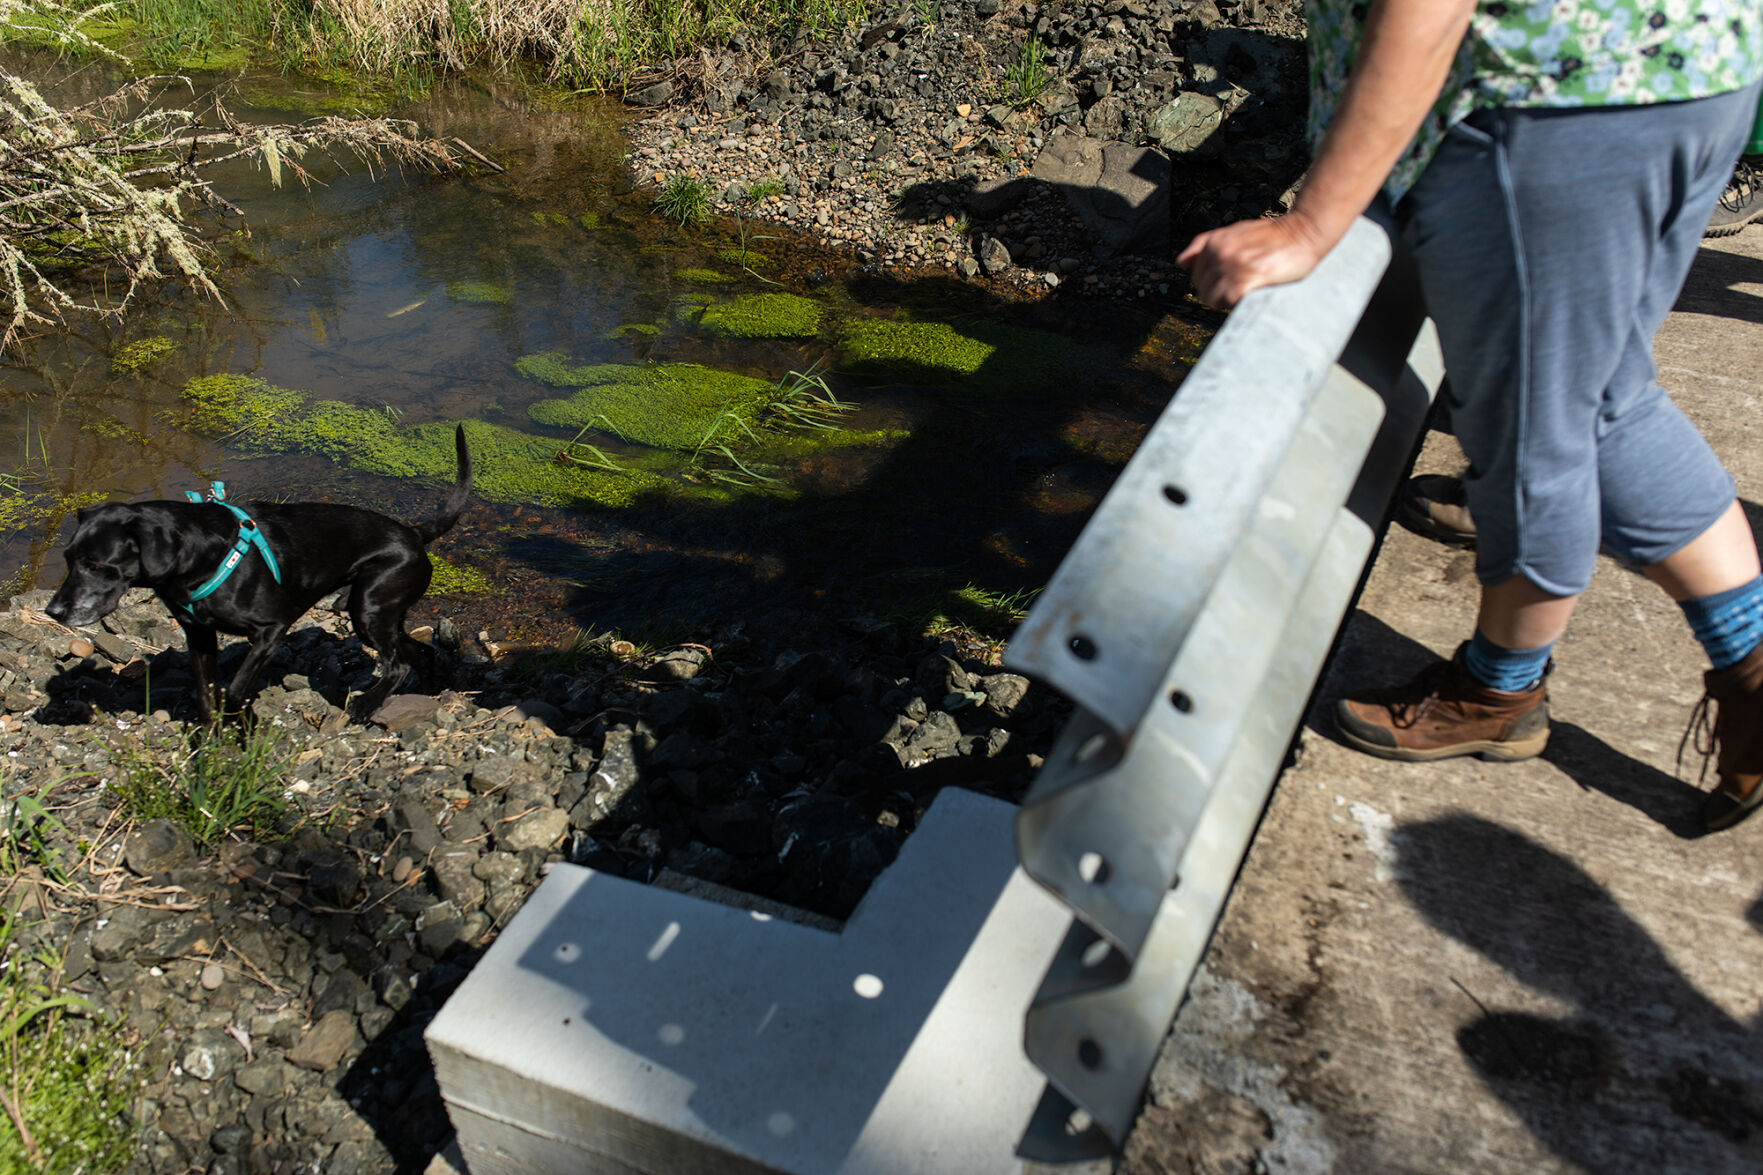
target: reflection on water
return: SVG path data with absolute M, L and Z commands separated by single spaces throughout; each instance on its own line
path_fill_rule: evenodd
M 534 424 L 527 408 L 560 392 L 515 371 L 521 357 L 559 351 L 575 364 L 694 363 L 771 382 L 818 364 L 836 394 L 861 406 L 841 423 L 851 430 L 894 430 L 902 440 L 805 452 L 786 471 L 795 492 L 699 501 L 682 492 L 631 510 L 550 509 L 504 501 L 475 505 L 442 553 L 484 571 L 500 590 L 486 601 L 447 601 L 446 610 L 534 637 L 682 615 L 701 622 L 717 611 L 849 591 L 876 608 L 929 574 L 1006 591 L 1042 582 L 1197 350 L 1198 328 L 1155 315 L 1070 301 L 1010 306 L 945 278 L 867 279 L 769 225 L 727 223 L 687 232 L 661 222 L 630 184 L 615 104 L 533 104 L 516 91 L 461 79 L 406 111 L 430 135 L 464 138 L 507 166 L 507 173 L 448 177 L 375 174 L 359 161 L 304 160 L 319 183 L 280 191 L 245 166 L 215 177 L 216 187 L 244 209 L 250 233 L 217 232 L 215 267 L 226 306 L 167 288 L 121 324 L 75 321 L 66 335 L 37 340 L 0 370 L 0 473 L 20 478 L 26 494 L 0 551 L 0 577 L 22 588 L 56 582 L 60 507 L 95 498 L 172 497 L 221 477 L 237 496 L 356 500 L 402 517 L 424 517 L 442 497 L 441 481 L 403 481 L 356 472 L 321 455 L 255 455 L 177 426 L 181 390 L 194 377 L 231 373 L 382 413 L 401 426 L 472 418 L 567 442 L 575 431 Z M 839 370 L 838 322 L 902 317 L 946 322 L 975 335 L 1008 324 L 1057 331 L 1082 359 L 1040 389 L 959 377 L 929 387 L 907 375 Z M 826 326 L 808 340 L 717 338 L 676 313 L 681 298 L 758 292 L 804 293 L 822 304 Z M 285 83 L 235 84 L 234 113 L 285 121 L 302 115 L 241 101 Z M 747 265 L 730 264 L 728 252 L 743 246 L 758 256 Z M 616 459 L 631 453 L 600 434 L 593 440 Z M 77 90 L 98 85 L 89 67 L 69 83 Z M 701 270 L 729 279 L 707 286 Z

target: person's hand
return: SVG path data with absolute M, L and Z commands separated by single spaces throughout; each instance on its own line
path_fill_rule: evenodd
M 1254 289 L 1295 281 L 1309 274 L 1327 251 L 1317 231 L 1297 212 L 1274 219 L 1244 220 L 1197 235 L 1177 257 L 1177 263 L 1189 269 L 1195 294 L 1205 303 L 1228 310 Z

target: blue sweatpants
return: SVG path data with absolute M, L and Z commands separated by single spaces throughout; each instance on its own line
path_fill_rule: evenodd
M 1758 109 L 1759 87 L 1689 102 L 1560 110 L 1510 108 L 1479 111 L 1453 129 L 1397 212 L 1439 335 L 1449 381 L 1452 425 L 1470 461 L 1465 492 L 1477 530 L 1477 578 L 1489 585 L 1519 574 L 1552 595 L 1574 595 L 1587 588 L 1600 543 L 1638 566 L 1658 562 L 1704 532 L 1735 500 L 1734 483 L 1704 441 L 1656 382 L 1651 348 L 1656 331 L 1675 300 Z

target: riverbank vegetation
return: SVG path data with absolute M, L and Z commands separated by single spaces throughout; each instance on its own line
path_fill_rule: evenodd
M 197 89 L 183 77 L 154 75 L 137 79 L 94 102 L 63 108 L 45 99 L 32 82 L 0 69 L 0 111 L 8 125 L 0 144 L 0 349 L 16 343 L 21 331 L 57 325 L 73 314 L 120 315 L 143 288 L 171 275 L 218 299 L 221 295 L 204 265 L 205 246 L 192 218 L 201 211 L 236 219 L 240 210 L 214 189 L 203 174 L 218 164 L 243 158 L 258 163 L 277 186 L 287 177 L 309 178 L 301 162 L 309 153 L 346 154 L 373 164 L 447 170 L 460 165 L 462 146 L 422 138 L 412 123 L 389 119 L 318 118 L 296 125 L 246 124 L 235 119 L 214 95 L 193 103 Z M 78 13 L 49 0 L 0 0 L 0 26 L 29 30 L 40 39 L 106 56 L 114 52 L 82 31 Z
M 94 39 L 151 63 L 156 69 L 235 68 L 253 60 L 297 73 L 349 69 L 380 78 L 425 78 L 442 71 L 534 65 L 551 81 L 593 90 L 615 89 L 645 75 L 677 69 L 704 47 L 719 46 L 743 31 L 789 35 L 802 28 L 823 32 L 863 15 L 867 0 L 114 0 L 104 3 L 75 0 L 69 12 L 82 18 L 81 29 Z

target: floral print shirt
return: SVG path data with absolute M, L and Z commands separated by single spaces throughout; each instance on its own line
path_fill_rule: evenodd
M 1394 202 L 1416 181 L 1449 127 L 1478 108 L 1505 106 L 1554 107 L 1629 105 L 1700 98 L 1739 89 L 1763 76 L 1763 13 L 1757 0 L 1480 0 L 1438 101 L 1388 179 L 1385 190 Z M 1311 98 L 1309 128 L 1312 144 L 1318 142 L 1338 103 L 1361 37 L 1370 0 L 1307 0 Z

